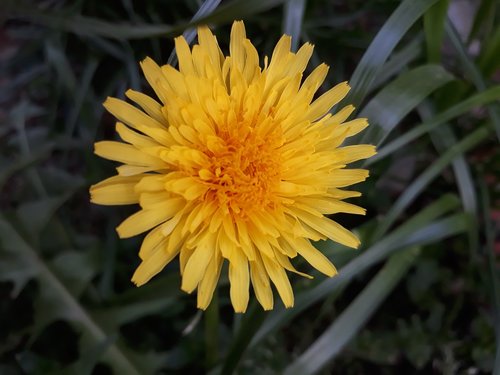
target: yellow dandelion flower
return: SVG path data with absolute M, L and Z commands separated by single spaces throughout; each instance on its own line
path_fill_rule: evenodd
M 343 200 L 361 194 L 341 189 L 367 179 L 368 170 L 346 168 L 346 164 L 375 155 L 375 148 L 371 144 L 340 147 L 346 138 L 358 133 L 368 125 L 366 119 L 346 120 L 355 108 L 349 105 L 333 115 L 328 111 L 350 91 L 347 82 L 339 84 L 315 99 L 315 94 L 327 75 L 328 65 L 320 64 L 303 80 L 303 74 L 314 47 L 306 42 L 296 54 L 290 51 L 291 38 L 285 35 L 278 42 L 269 61 L 265 57 L 263 69 L 259 65 L 259 55 L 246 35 L 243 22 L 233 22 L 228 56 L 223 55 L 215 37 L 207 27 L 198 28 L 198 44 L 190 48 L 183 37 L 175 38 L 175 45 L 179 62 L 179 70 L 169 65 L 159 66 L 148 57 L 141 64 L 146 78 L 161 102 L 139 92 L 128 89 L 125 95 L 139 107 L 108 97 L 103 106 L 117 118 L 116 130 L 124 142 L 104 141 L 95 143 L 95 154 L 123 164 L 117 168 L 118 174 L 91 187 L 91 202 L 107 205 L 139 204 L 141 209 L 116 227 L 120 238 L 126 238 L 148 231 L 139 252 L 142 261 L 131 280 L 140 287 L 178 256 L 182 278 L 181 289 L 190 294 L 197 288 L 197 306 L 202 309 L 207 308 L 216 287 L 224 260 L 228 261 L 231 301 L 236 312 L 245 312 L 249 299 L 249 288 L 251 283 L 256 297 L 265 310 L 273 309 L 273 283 L 286 308 L 293 306 L 294 298 L 286 270 L 308 277 L 296 270 L 289 260 L 299 254 L 316 269 L 330 277 L 336 274 L 335 266 L 310 242 L 329 239 L 353 248 L 359 247 L 359 240 L 355 235 L 325 215 L 340 213 L 364 214 L 366 210 Z

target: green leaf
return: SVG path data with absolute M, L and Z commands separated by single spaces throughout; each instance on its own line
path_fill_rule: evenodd
M 316 374 L 328 364 L 361 329 L 375 312 L 379 306 L 392 291 L 409 270 L 420 252 L 416 247 L 401 251 L 391 256 L 386 264 L 356 298 L 311 346 L 284 370 L 284 375 Z
M 43 198 L 39 200 L 28 202 L 26 202 L 19 206 L 16 212 L 18 219 L 22 225 L 28 232 L 32 238 L 36 238 L 44 228 L 60 206 L 72 195 L 70 194 L 66 194 L 58 197 Z
M 179 277 L 177 273 L 168 273 L 149 282 L 145 285 L 138 288 L 129 288 L 124 292 L 114 296 L 106 302 L 106 306 L 98 309 L 92 310 L 92 315 L 106 331 L 113 332 L 117 330 L 119 326 L 149 315 L 160 313 L 167 311 L 174 312 L 179 310 L 182 306 L 180 299 Z
M 13 298 L 17 297 L 28 281 L 38 275 L 39 271 L 39 265 L 33 257 L 22 256 L 23 253 L 28 253 L 30 249 L 28 245 L 24 242 L 7 222 L 7 221 L 0 219 L 0 238 L 1 242 L 0 253 L 0 281 L 11 281 L 14 285 L 11 295 Z
M 116 341 L 116 337 L 114 336 L 109 336 L 104 340 L 98 344 L 83 353 L 77 361 L 68 366 L 63 370 L 61 375 L 70 375 L 81 374 L 83 375 L 92 374 L 94 367 L 99 361 L 102 354 L 104 352 Z
M 276 309 L 269 314 L 261 327 L 252 339 L 251 346 L 255 345 L 266 336 L 282 327 L 310 306 L 331 294 L 349 282 L 357 275 L 385 258 L 398 249 L 414 245 L 421 245 L 433 242 L 464 231 L 465 225 L 465 215 L 450 218 L 438 221 L 433 220 L 454 209 L 460 204 L 457 198 L 451 195 L 445 195 L 418 213 L 391 233 L 371 246 L 340 270 L 337 276 L 323 281 L 315 287 L 297 296 L 295 305 L 293 309 Z
M 371 100 L 361 112 L 359 116 L 368 118 L 370 126 L 363 136 L 361 143 L 380 144 L 401 120 L 423 100 L 427 97 L 434 91 L 452 80 L 454 77 L 439 65 L 423 65 L 403 74 L 384 88 Z
M 99 266 L 96 251 L 90 251 L 82 252 L 76 251 L 64 251 L 50 261 L 49 266 L 58 276 L 68 290 L 73 296 L 78 297 L 88 285 L 96 274 Z
M 385 62 L 391 54 L 395 47 L 413 24 L 434 4 L 439 0 L 405 0 L 397 8 L 377 34 L 362 58 L 354 72 L 352 77 L 350 83 L 353 88 L 350 94 L 344 101 L 357 107 L 363 100 L 366 95 L 369 91 L 375 79 L 381 72 Z
M 63 319 L 74 323 L 82 329 L 81 347 L 90 349 L 106 340 L 108 335 L 98 325 L 70 292 L 62 279 L 58 277 L 36 252 L 19 234 L 4 217 L 0 215 L 0 238 L 2 242 L 2 247 L 0 267 L 12 272 L 0 273 L 0 280 L 10 280 L 15 277 L 14 281 L 18 286 L 20 282 L 24 283 L 30 278 L 36 278 L 39 286 L 39 292 L 34 304 L 36 311 L 34 327 L 35 333 L 40 331 L 43 326 L 58 319 Z M 106 352 L 102 354 L 102 359 L 110 363 L 118 373 L 135 374 L 140 374 L 141 372 L 116 345 L 111 345 Z M 36 336 L 36 334 L 32 336 L 32 342 Z
M 399 216 L 434 179 L 459 155 L 469 150 L 485 139 L 490 133 L 486 127 L 481 127 L 455 145 L 441 156 L 418 177 L 410 184 L 396 201 L 387 214 L 380 223 L 374 236 L 375 239 L 381 238 L 384 233 L 389 229 Z
M 449 4 L 449 0 L 440 0 L 430 8 L 424 15 L 424 27 L 426 39 L 427 51 L 427 60 L 431 63 L 439 63 L 441 60 L 441 50 L 444 33 L 444 27 Z
M 52 151 L 55 147 L 55 143 L 51 141 L 46 143 L 36 150 L 31 151 L 31 153 L 26 155 L 19 156 L 15 160 L 11 160 L 3 159 L 0 165 L 0 189 L 4 186 L 8 179 L 17 172 L 21 171 L 27 168 L 48 157 Z

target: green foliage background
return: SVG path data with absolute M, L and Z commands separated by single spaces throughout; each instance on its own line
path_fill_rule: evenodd
M 185 1 L 163 0 L 63 1 L 3 0 L 0 4 L 0 105 L 0 374 L 164 374 L 193 373 L 228 374 L 404 374 L 500 374 L 499 212 L 500 122 L 500 6 L 497 1 L 395 0 L 270 0 Z M 309 40 L 316 46 L 312 66 L 324 61 L 333 68 L 323 89 L 347 78 L 354 89 L 344 103 L 355 103 L 359 116 L 370 118 L 371 128 L 353 142 L 376 143 L 380 153 L 364 164 L 372 170 L 370 179 L 359 187 L 364 195 L 356 202 L 369 209 L 367 217 L 357 218 L 339 215 L 335 218 L 359 234 L 364 245 L 356 252 L 329 242 L 317 244 L 341 269 L 336 278 L 293 279 L 297 306 L 266 313 L 253 303 L 246 315 L 234 315 L 229 301 L 227 279 L 221 278 L 217 306 L 204 313 L 195 309 L 195 298 L 180 292 L 177 265 L 171 265 L 144 287 L 136 288 L 128 281 L 138 263 L 137 250 L 141 239 L 119 240 L 113 228 L 135 209 L 92 206 L 88 201 L 88 186 L 112 174 L 113 165 L 92 155 L 94 140 L 114 138 L 112 117 L 104 112 L 101 104 L 107 95 L 122 97 L 127 88 L 149 90 L 137 66 L 146 55 L 160 63 L 175 62 L 172 37 L 182 33 L 194 39 L 192 25 L 210 23 L 225 51 L 233 19 L 244 19 L 248 34 L 262 55 L 269 54 L 283 32 L 293 35 L 295 46 Z

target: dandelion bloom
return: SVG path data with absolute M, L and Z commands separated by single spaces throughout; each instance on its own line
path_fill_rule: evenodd
M 308 276 L 296 270 L 289 260 L 299 254 L 316 269 L 330 277 L 336 274 L 335 266 L 310 242 L 328 239 L 356 249 L 360 242 L 355 235 L 325 215 L 338 213 L 365 214 L 365 209 L 343 201 L 361 193 L 340 189 L 367 179 L 368 171 L 363 169 L 345 169 L 346 164 L 375 155 L 375 148 L 371 145 L 341 146 L 345 139 L 363 130 L 368 124 L 365 118 L 345 122 L 355 108 L 348 105 L 332 116 L 328 111 L 350 91 L 347 82 L 339 84 L 315 99 L 315 94 L 327 75 L 328 65 L 320 64 L 303 80 L 303 74 L 314 47 L 306 42 L 296 54 L 290 51 L 291 38 L 285 35 L 278 42 L 270 60 L 264 57 L 264 68 L 259 67 L 259 55 L 246 35 L 243 22 L 233 22 L 228 56 L 223 55 L 215 37 L 207 27 L 198 28 L 198 42 L 191 49 L 183 37 L 175 38 L 175 45 L 179 63 L 179 70 L 169 65 L 159 66 L 148 57 L 141 64 L 143 71 L 160 102 L 138 91 L 128 90 L 125 95 L 139 107 L 115 98 L 108 98 L 103 106 L 118 119 L 116 131 L 124 142 L 104 141 L 95 143 L 95 154 L 122 163 L 117 169 L 118 174 L 91 187 L 91 202 L 106 205 L 139 204 L 141 209 L 116 227 L 120 238 L 127 238 L 148 231 L 138 254 L 142 260 L 131 280 L 139 286 L 147 282 L 178 255 L 182 278 L 181 289 L 189 293 L 197 289 L 197 306 L 205 310 L 211 301 L 225 258 L 229 265 L 230 296 L 235 312 L 244 312 L 248 306 L 250 282 L 257 299 L 266 311 L 273 308 L 272 282 L 286 307 L 293 306 L 294 296 L 286 271 Z

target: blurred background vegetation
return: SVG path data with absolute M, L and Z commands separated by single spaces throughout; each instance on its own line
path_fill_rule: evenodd
M 500 374 L 500 296 L 499 281 L 500 229 L 500 109 L 500 4 L 493 0 L 307 0 L 229 0 L 225 1 L 125 0 L 1 0 L 0 5 L 0 192 L 0 374 L 331 374 Z M 297 306 L 266 313 L 253 304 L 246 315 L 235 315 L 229 303 L 227 278 L 221 280 L 218 295 L 220 310 L 205 315 L 196 309 L 195 297 L 179 292 L 178 266 L 172 263 L 148 285 L 136 289 L 129 280 L 139 262 L 137 251 L 141 239 L 118 240 L 114 227 L 136 208 L 91 206 L 87 187 L 113 173 L 114 164 L 93 156 L 93 141 L 114 138 L 114 119 L 103 111 L 102 102 L 108 95 L 122 97 L 127 87 L 150 92 L 137 63 L 148 55 L 160 63 L 174 62 L 173 37 L 182 33 L 194 39 L 193 24 L 211 24 L 225 52 L 233 19 L 244 19 L 248 34 L 262 55 L 269 54 L 283 32 L 293 35 L 295 46 L 308 40 L 317 46 L 310 67 L 324 61 L 333 67 L 323 89 L 348 79 L 354 88 L 345 103 L 355 103 L 359 116 L 370 118 L 371 128 L 354 141 L 376 144 L 380 153 L 364 164 L 372 171 L 369 180 L 359 186 L 364 195 L 355 202 L 368 209 L 367 217 L 334 216 L 362 237 L 362 248 L 356 252 L 326 241 L 317 245 L 339 266 L 340 275 L 329 280 L 319 275 L 312 280 L 293 278 Z

